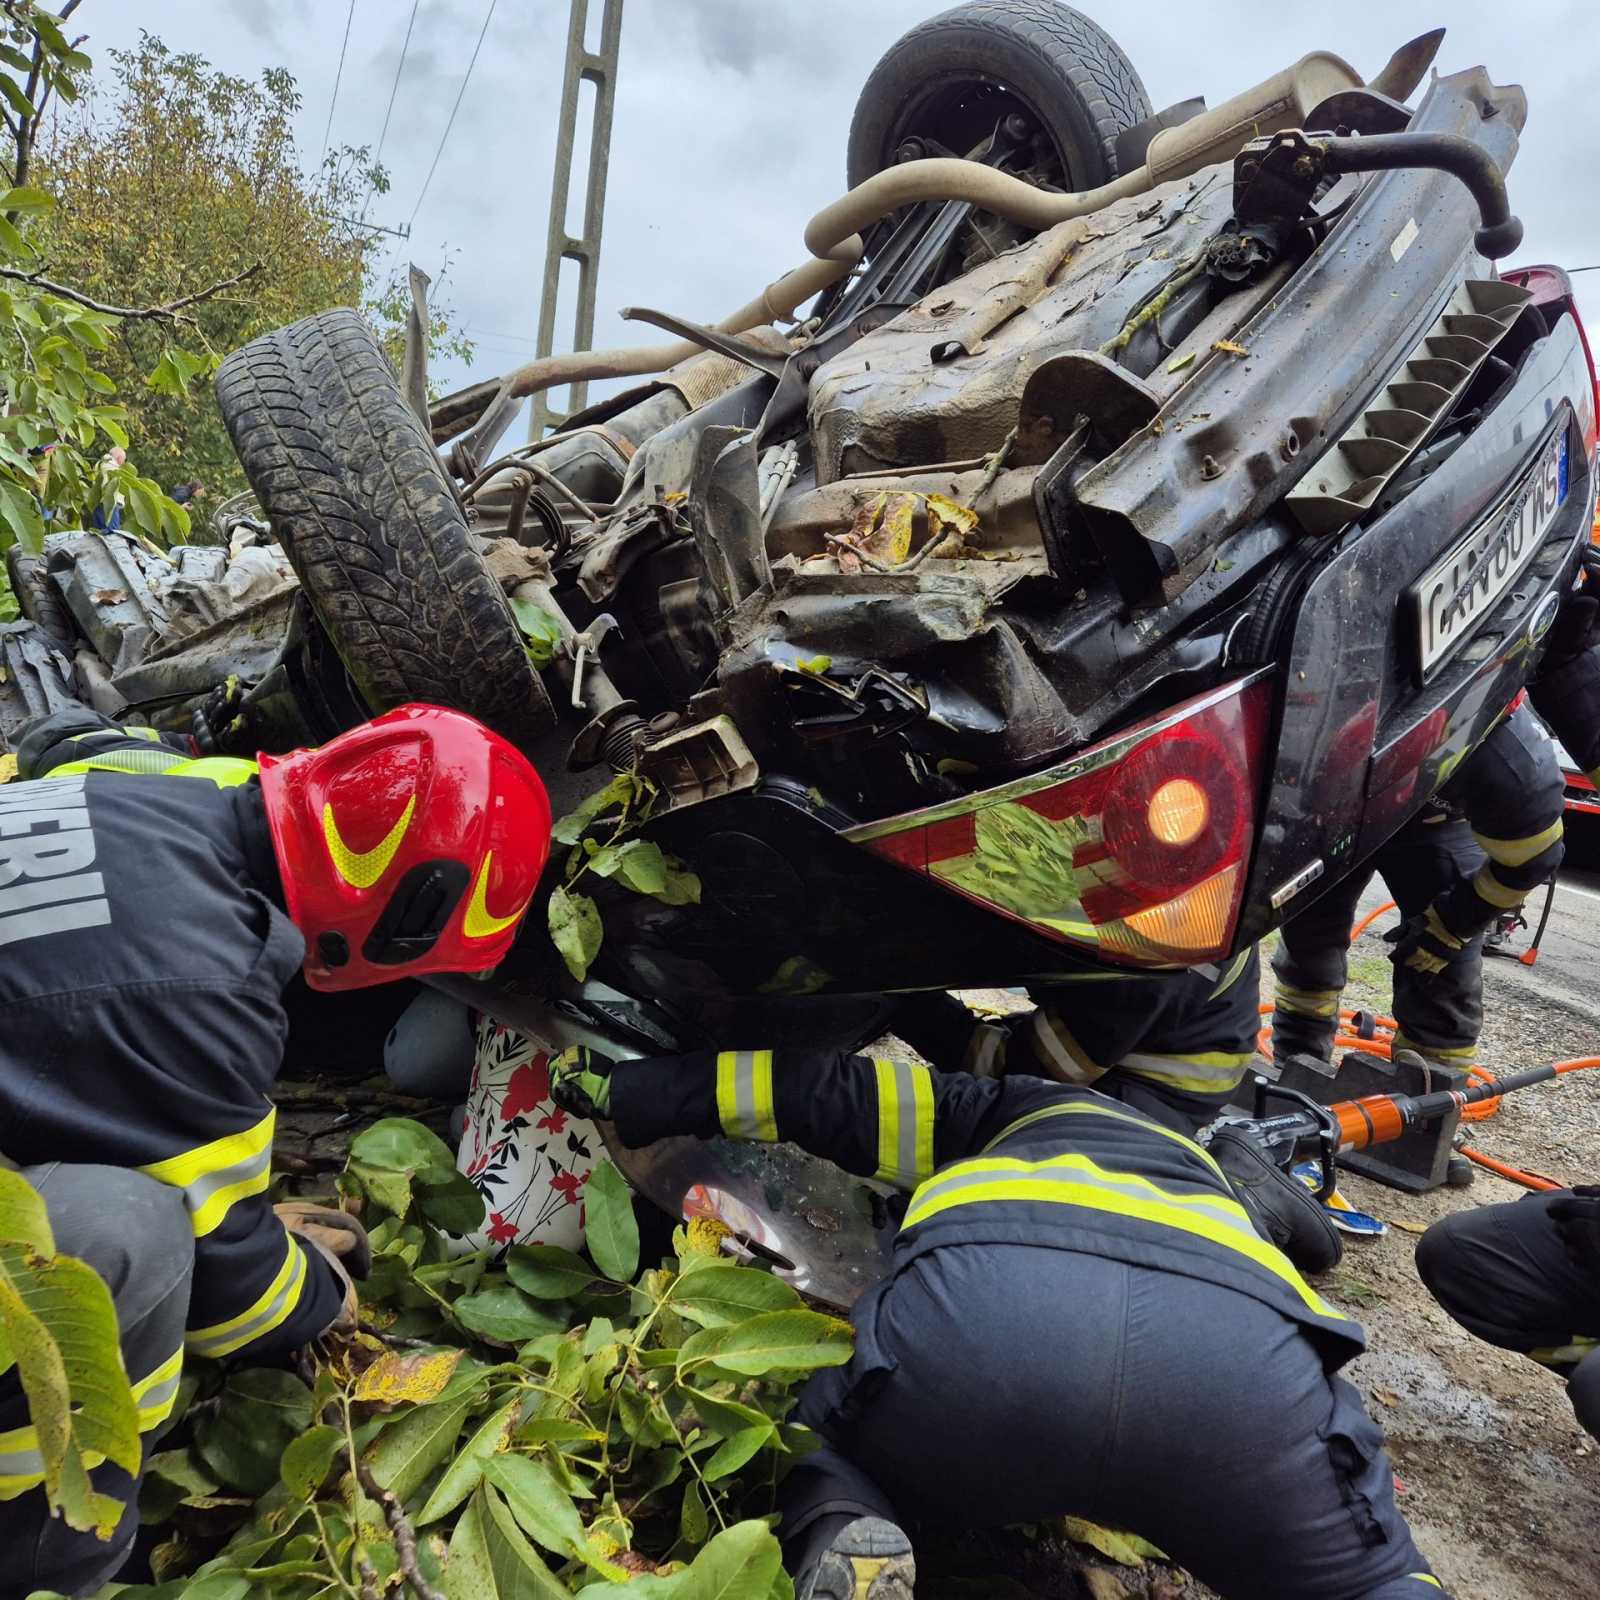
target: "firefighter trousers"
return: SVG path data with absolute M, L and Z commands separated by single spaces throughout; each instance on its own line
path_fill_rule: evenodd
M 1374 872 L 1380 875 L 1404 919 L 1420 914 L 1457 879 L 1471 877 L 1485 859 L 1465 818 L 1448 816 L 1437 822 L 1413 821 L 1375 855 L 1370 870 L 1357 870 L 1282 925 L 1280 943 L 1272 959 L 1277 988 L 1273 1022 L 1274 1054 L 1280 1060 L 1300 1051 L 1331 1060 L 1339 997 L 1347 982 L 1350 935 L 1360 900 Z M 1430 976 L 1399 965 L 1393 971 L 1393 1005 L 1402 1045 L 1432 1056 L 1443 1050 L 1469 1052 L 1476 1045 L 1482 1022 L 1482 936 L 1471 941 L 1470 950 L 1443 972 Z
M 1415 1263 L 1425 1285 L 1451 1317 L 1479 1339 L 1526 1355 L 1570 1380 L 1579 1363 L 1600 1347 L 1600 1277 L 1570 1260 L 1549 1210 L 1567 1191 L 1535 1193 L 1523 1199 L 1454 1213 L 1433 1224 L 1419 1243 Z M 1574 1386 L 1570 1390 L 1584 1427 L 1596 1432 L 1596 1405 L 1592 1395 Z M 1594 1375 L 1586 1367 L 1585 1391 L 1593 1387 Z
M 1231 1600 L 1440 1600 L 1441 1592 L 1396 1506 L 1382 1435 L 1351 1385 L 1330 1375 L 1306 1331 L 1255 1298 L 1201 1280 L 1048 1246 L 951 1245 L 916 1256 L 857 1302 L 855 1358 L 810 1379 L 795 1416 L 825 1437 L 825 1447 L 797 1462 L 782 1490 L 782 1535 L 792 1572 L 840 1516 L 873 1515 L 934 1528 L 1000 1526 L 1069 1514 L 1137 1532 Z
M 192 1231 L 181 1191 L 123 1168 L 49 1163 L 22 1170 L 43 1197 L 58 1252 L 87 1261 L 108 1284 L 117 1316 L 124 1358 L 143 1417 L 169 1413 L 177 1387 L 179 1362 L 172 1359 L 183 1347 L 194 1252 Z M 34 1487 L 0 1503 L 0 1600 L 19 1600 L 37 1588 L 86 1594 L 113 1576 L 127 1558 L 138 1528 L 137 1496 L 140 1479 L 106 1462 L 90 1472 L 94 1488 L 123 1502 L 125 1511 L 110 1541 L 100 1541 L 93 1532 L 76 1532 L 50 1513 L 43 1490 Z M 0 1379 L 0 1439 L 11 1434 L 10 1455 L 0 1453 L 0 1475 L 26 1467 L 15 1431 L 29 1427 L 29 1411 L 15 1370 Z M 144 1436 L 147 1455 L 153 1431 Z

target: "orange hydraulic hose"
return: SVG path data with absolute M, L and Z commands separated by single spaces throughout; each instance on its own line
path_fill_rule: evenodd
M 1358 1013 L 1351 1009 L 1341 1009 L 1333 1048 L 1356 1049 L 1387 1059 L 1391 1056 L 1398 1025 L 1394 1017 L 1375 1016 L 1376 1036 L 1368 1038 L 1356 1031 Z M 1470 1147 L 1462 1146 L 1459 1152 L 1478 1165 L 1511 1182 L 1539 1192 L 1565 1187 L 1551 1178 L 1500 1161 Z M 1502 1102 L 1497 1096 L 1462 1108 L 1460 1120 L 1474 1122 L 1490 1119 L 1499 1112 Z M 1600 1069 L 1600 1056 L 1567 1059 L 1554 1064 L 1557 1076 L 1583 1070 Z M 1351 932 L 1352 943 L 1380 917 L 1397 907 L 1393 901 L 1376 908 L 1356 923 Z M 1270 1023 L 1260 1029 L 1257 1039 L 1258 1052 L 1269 1060 L 1273 1058 Z M 1495 1075 L 1480 1064 L 1468 1068 L 1469 1079 L 1478 1083 L 1494 1083 Z M 1265 1003 L 1258 1008 L 1261 1015 L 1269 1018 L 1274 1006 Z

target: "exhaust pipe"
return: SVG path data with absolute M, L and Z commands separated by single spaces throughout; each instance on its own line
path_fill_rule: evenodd
M 816 214 L 805 229 L 805 243 L 813 258 L 777 280 L 756 298 L 714 326 L 723 333 L 739 333 L 768 322 L 791 319 L 801 304 L 848 274 L 863 257 L 862 231 L 904 205 L 929 200 L 963 200 L 1024 226 L 1042 230 L 1234 157 L 1249 140 L 1303 125 L 1312 109 L 1333 94 L 1363 87 L 1363 80 L 1345 60 L 1328 52 L 1314 52 L 1244 93 L 1175 127 L 1162 130 L 1150 142 L 1143 165 L 1095 189 L 1068 195 L 1044 190 L 979 163 L 955 159 L 929 159 L 904 163 L 880 172 Z M 510 401 L 568 382 L 655 373 L 699 353 L 703 346 L 686 342 L 539 358 L 505 376 L 495 398 Z M 1437 49 L 1442 29 L 1401 46 L 1373 83 L 1396 99 L 1416 87 Z

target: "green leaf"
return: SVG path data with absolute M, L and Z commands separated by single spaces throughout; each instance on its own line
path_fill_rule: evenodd
M 135 1472 L 140 1454 L 136 1409 L 122 1361 L 115 1310 L 106 1285 L 88 1264 L 67 1256 L 47 1256 L 25 1243 L 0 1243 L 0 1348 L 15 1364 L 37 1439 L 47 1498 L 71 1527 L 109 1538 L 123 1510 L 119 1502 L 92 1489 L 85 1454 L 95 1452 Z M 12 1224 L 38 1235 L 39 1220 L 15 1186 L 27 1181 L 6 1170 Z
M 578 1255 L 556 1246 L 536 1245 L 513 1245 L 507 1255 L 505 1269 L 510 1281 L 526 1293 L 539 1299 L 567 1299 L 583 1293 L 595 1280 L 595 1271 Z
M 222 1483 L 250 1495 L 262 1495 L 278 1480 L 282 1456 L 289 1443 L 312 1424 L 312 1394 L 298 1378 L 285 1371 L 263 1368 L 242 1370 L 229 1376 L 216 1408 L 205 1413 L 195 1425 L 195 1450 Z
M 663 891 L 666 885 L 666 866 L 660 847 L 646 840 L 631 840 L 625 843 L 603 847 L 589 861 L 590 870 L 603 877 L 611 878 L 637 893 L 655 895 Z
M 666 1576 L 645 1574 L 625 1584 L 588 1585 L 582 1592 L 585 1600 L 688 1600 L 767 1600 L 782 1570 L 780 1549 L 776 1538 L 765 1522 L 751 1519 L 720 1532 L 696 1556 L 688 1568 Z
M 686 1486 L 680 1511 L 679 1531 L 681 1539 L 693 1549 L 705 1543 L 709 1533 L 709 1519 L 703 1496 L 697 1481 L 692 1481 Z
M 139 1497 L 140 1520 L 147 1526 L 168 1522 L 179 1505 L 192 1498 L 212 1496 L 218 1487 L 215 1479 L 204 1467 L 192 1450 L 182 1449 L 156 1453 L 148 1459 Z
M 552 837 L 557 843 L 575 845 L 591 823 L 614 806 L 628 815 L 640 793 L 640 782 L 633 774 L 620 774 L 585 799 L 579 806 L 556 821 L 552 829 Z
M 55 1256 L 55 1245 L 44 1201 L 36 1189 L 19 1173 L 0 1167 L 0 1242 L 19 1244 L 42 1256 Z
M 537 670 L 551 665 L 566 635 L 558 621 L 542 608 L 525 599 L 512 598 L 509 603 L 518 626 L 524 636 L 526 650 L 530 660 Z
M 528 1542 L 496 1493 L 486 1486 L 474 1494 L 452 1534 L 442 1583 L 448 1600 L 566 1600 L 570 1592 L 557 1581 Z
M 37 498 L 6 479 L 0 477 L 0 520 L 22 546 L 31 553 L 38 553 L 41 547 L 44 525 Z
M 285 1446 L 280 1463 L 280 1471 L 283 1482 L 295 1498 L 305 1500 L 312 1498 L 327 1477 L 336 1454 L 344 1441 L 341 1430 L 330 1425 L 320 1424 L 309 1429 Z
M 758 1313 L 802 1309 L 804 1302 L 792 1286 L 764 1271 L 706 1258 L 704 1265 L 698 1265 L 675 1280 L 669 1296 L 674 1310 L 703 1327 L 716 1327 L 741 1322 Z
M 701 902 L 702 886 L 699 876 L 685 867 L 681 861 L 669 854 L 664 856 L 666 875 L 664 887 L 653 896 L 663 903 L 670 905 L 697 904 Z
M 35 188 L 24 186 L 11 188 L 0 194 L 0 211 L 8 213 L 38 214 L 54 209 L 55 202 L 49 194 Z
M 514 1518 L 532 1540 L 558 1555 L 587 1561 L 589 1557 L 582 1521 L 574 1504 L 546 1463 L 524 1457 L 502 1456 L 489 1461 L 484 1472 L 488 1480 L 503 1492 Z
M 452 1166 L 425 1167 L 413 1178 L 412 1191 L 423 1216 L 435 1226 L 458 1235 L 470 1234 L 481 1225 L 485 1216 L 485 1204 L 481 1195 L 466 1176 Z
M 505 1403 L 480 1425 L 457 1456 L 452 1460 L 415 1519 L 418 1526 L 435 1521 L 455 1510 L 483 1480 L 486 1463 L 507 1446 L 522 1409 L 524 1399 L 518 1394 Z
M 383 1430 L 365 1457 L 376 1481 L 404 1502 L 414 1495 L 433 1470 L 451 1454 L 464 1422 L 476 1403 L 476 1397 L 470 1394 L 453 1402 L 445 1399 L 418 1406 Z
M 509 1283 L 497 1283 L 462 1297 L 454 1303 L 453 1312 L 466 1329 L 491 1343 L 513 1346 L 545 1333 L 560 1331 L 565 1325 L 563 1320 L 532 1301 Z
M 725 1440 L 702 1467 L 702 1474 L 707 1481 L 713 1481 L 737 1471 L 765 1446 L 775 1440 L 775 1430 L 770 1421 L 764 1421 L 762 1425 L 749 1427 Z
M 704 1329 L 687 1340 L 679 1351 L 678 1370 L 680 1374 L 708 1363 L 740 1375 L 757 1376 L 776 1370 L 805 1371 L 848 1363 L 852 1352 L 852 1330 L 849 1323 L 807 1310 L 792 1310 L 757 1315 L 741 1323 Z
M 350 1146 L 351 1155 L 374 1166 L 396 1171 L 414 1171 L 425 1167 L 454 1166 L 454 1154 L 439 1136 L 415 1120 L 403 1118 L 384 1118 L 355 1137 Z
M 737 1402 L 719 1398 L 685 1385 L 684 1388 L 690 1398 L 694 1412 L 708 1432 L 725 1439 L 750 1429 L 773 1426 L 771 1419 L 756 1408 Z
M 34 114 L 34 108 L 21 86 L 8 76 L 0 75 L 0 91 L 9 103 L 12 109 L 19 117 L 31 119 Z
M 547 1443 L 602 1442 L 606 1436 L 604 1432 L 583 1423 L 557 1418 L 535 1418 L 519 1426 L 514 1437 L 518 1443 Z
M 601 946 L 603 935 L 602 921 L 594 901 L 585 895 L 571 893 L 559 885 L 552 893 L 548 907 L 548 926 L 553 941 L 575 981 L 583 981 Z
M 632 1192 L 619 1171 L 608 1161 L 601 1161 L 592 1171 L 584 1191 L 586 1208 L 585 1243 L 595 1262 L 608 1277 L 620 1283 L 630 1282 L 637 1270 L 639 1257 L 639 1230 L 633 1210 Z

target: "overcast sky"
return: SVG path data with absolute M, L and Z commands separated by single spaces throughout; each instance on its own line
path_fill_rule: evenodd
M 716 320 L 801 259 L 804 221 L 843 188 L 846 133 L 857 92 L 879 56 L 905 29 L 942 9 L 936 0 L 625 0 L 595 344 L 649 342 L 651 334 L 616 317 L 619 306 L 649 304 L 699 320 Z M 1404 39 L 1446 24 L 1440 70 L 1485 64 L 1498 82 L 1521 82 L 1530 97 L 1529 123 L 1510 180 L 1513 205 L 1528 229 L 1518 261 L 1600 264 L 1600 45 L 1593 0 L 1388 0 L 1328 10 L 1284 7 L 1279 0 L 1218 0 L 1184 8 L 1163 0 L 1086 0 L 1083 8 L 1112 31 L 1137 68 L 1156 108 L 1201 93 L 1214 105 L 1315 48 L 1334 51 L 1370 77 Z M 568 8 L 567 0 L 500 0 L 466 97 L 404 252 L 435 273 L 446 247 L 456 252 L 446 293 L 479 349 L 472 370 L 441 373 L 447 384 L 494 375 L 533 353 Z M 135 41 L 142 27 L 239 75 L 286 65 L 304 92 L 299 140 L 309 162 L 320 154 L 331 105 L 333 143 L 377 143 L 412 0 L 357 0 L 336 105 L 332 99 L 348 0 L 86 0 L 73 19 L 94 54 Z M 394 183 L 372 216 L 398 226 L 412 215 L 490 0 L 421 0 L 383 157 Z M 1600 334 L 1600 271 L 1577 278 L 1590 325 Z M 603 0 L 589 0 L 595 30 Z

